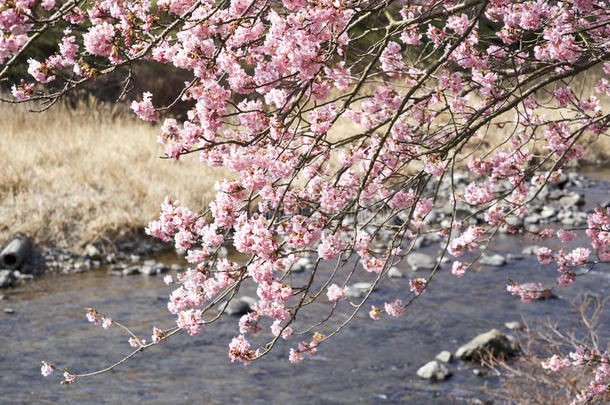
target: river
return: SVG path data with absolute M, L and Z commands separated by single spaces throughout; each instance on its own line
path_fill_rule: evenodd
M 253 365 L 231 364 L 227 354 L 229 341 L 238 333 L 237 318 L 227 317 L 193 337 L 183 333 L 140 354 L 114 371 L 66 386 L 60 385 L 58 372 L 45 379 L 40 374 L 41 359 L 79 373 L 101 368 L 130 352 L 126 335 L 117 328 L 103 329 L 86 322 L 84 307 L 94 307 L 130 327 L 142 336 L 149 337 L 153 326 L 170 327 L 174 324 L 173 316 L 166 309 L 167 296 L 172 290 L 158 277 L 135 276 L 115 277 L 102 270 L 66 276 L 48 275 L 5 292 L 8 298 L 0 302 L 0 308 L 12 308 L 15 313 L 0 312 L 0 404 L 131 404 L 140 402 L 148 404 L 346 404 L 365 403 L 386 404 L 468 403 L 475 398 L 486 399 L 480 388 L 485 384 L 492 388 L 497 384 L 497 376 L 475 376 L 472 371 L 480 365 L 453 361 L 449 366 L 454 375 L 444 382 L 427 382 L 416 377 L 416 370 L 442 350 L 453 351 L 476 335 L 494 328 L 503 329 L 504 322 L 525 319 L 532 325 L 549 316 L 566 330 L 574 327 L 577 318 L 568 303 L 589 290 L 606 297 L 610 292 L 610 270 L 608 265 L 600 266 L 588 276 L 579 278 L 573 287 L 556 289 L 559 299 L 523 303 L 506 292 L 506 279 L 551 282 L 558 275 L 553 266 L 542 266 L 531 255 L 512 261 L 501 267 L 476 266 L 461 280 L 450 274 L 446 264 L 428 289 L 399 319 L 386 317 L 374 323 L 364 312 L 337 337 L 320 347 L 317 354 L 296 365 L 287 361 L 288 350 L 295 341 L 281 342 L 273 353 Z M 408 278 L 384 280 L 370 303 L 381 307 L 384 301 L 404 297 L 408 289 Z M 491 253 L 512 254 L 521 252 L 523 245 L 516 238 L 500 235 L 491 248 Z M 607 182 L 601 181 L 586 191 L 587 207 L 609 198 Z M 166 253 L 156 258 L 169 264 L 182 260 Z M 438 247 L 426 247 L 421 252 L 435 253 Z M 606 312 L 601 324 L 608 325 L 610 318 Z M 601 337 L 610 338 L 610 330 L 604 330 Z M 353 281 L 367 280 L 366 274 Z

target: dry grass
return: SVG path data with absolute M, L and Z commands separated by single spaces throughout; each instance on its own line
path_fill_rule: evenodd
M 595 364 L 569 367 L 561 372 L 552 372 L 542 368 L 541 363 L 556 354 L 568 359 L 568 353 L 575 351 L 577 347 L 581 346 L 591 349 L 595 349 L 597 353 L 602 353 L 610 347 L 607 329 L 603 327 L 607 317 L 607 304 L 610 298 L 591 294 L 586 294 L 572 304 L 573 310 L 580 324 L 570 331 L 549 321 L 538 321 L 530 327 L 526 325 L 525 331 L 519 334 L 520 344 L 522 351 L 516 360 L 500 360 L 488 359 L 488 363 L 499 375 L 499 386 L 493 390 L 486 388 L 486 392 L 503 403 L 512 404 L 545 404 L 568 405 L 579 394 L 587 388 L 594 375 Z M 608 403 L 609 395 L 603 398 L 599 397 L 593 399 L 587 404 Z
M 55 107 L 43 114 L 29 113 L 24 105 L 0 104 L 0 126 L 2 141 L 0 152 L 0 243 L 4 242 L 14 234 L 20 232 L 27 234 L 38 244 L 64 244 L 75 250 L 92 241 L 105 240 L 110 242 L 128 232 L 138 232 L 152 219 L 156 219 L 161 201 L 168 195 L 197 210 L 207 205 L 213 194 L 213 184 L 223 173 L 203 165 L 195 155 L 184 156 L 179 162 L 160 159 L 163 150 L 156 140 L 159 130 L 113 108 L 92 103 L 84 104 L 72 109 L 64 105 Z

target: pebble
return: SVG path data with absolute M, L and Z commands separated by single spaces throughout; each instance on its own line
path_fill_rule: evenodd
M 490 255 L 483 253 L 479 259 L 479 263 L 483 265 L 496 267 L 500 267 L 506 264 L 506 260 L 504 256 L 498 254 Z
M 436 261 L 430 256 L 422 253 L 416 252 L 411 252 L 407 258 L 407 262 L 411 268 L 415 271 L 424 270 L 432 270 L 436 265 Z
M 229 303 L 225 309 L 224 313 L 231 316 L 240 316 L 245 314 L 254 310 L 254 306 L 256 303 L 256 299 L 252 297 L 246 296 L 238 298 L 233 298 Z
M 127 268 L 122 271 L 122 274 L 126 276 L 139 274 L 140 272 L 140 267 L 138 266 L 132 266 Z
M 3 311 L 4 313 L 9 314 L 14 314 L 15 312 L 15 310 L 11 308 L 4 308 Z
M 576 206 L 584 204 L 584 200 L 583 198 L 580 194 L 576 193 L 572 193 L 564 196 L 559 199 L 558 202 L 559 205 L 564 208 L 569 208 L 576 207 Z
M 2 269 L 4 270 L 0 270 L 0 288 L 6 288 L 12 286 L 13 282 L 15 278 L 12 271 L 7 269 Z
M 427 363 L 418 369 L 416 373 L 420 378 L 432 380 L 441 381 L 451 376 L 451 371 L 442 363 L 436 360 L 434 360 Z
M 555 207 L 549 206 L 544 206 L 544 207 L 540 213 L 540 217 L 544 219 L 548 219 L 556 215 L 558 211 Z
M 512 321 L 508 322 L 505 322 L 504 325 L 507 329 L 516 331 L 525 329 L 524 328 L 523 326 L 520 322 L 516 321 Z
M 543 289 L 542 291 L 538 291 L 534 292 L 535 297 L 533 298 L 538 300 L 551 299 L 555 299 L 559 297 L 547 289 Z M 536 286 L 534 282 L 527 282 L 525 283 L 521 283 L 521 287 L 526 290 L 535 290 Z
M 144 265 L 140 268 L 140 272 L 145 275 L 149 276 L 153 276 L 158 274 L 156 268 L 155 269 L 154 265 Z
M 371 285 L 370 283 L 364 282 L 360 282 L 349 285 L 346 291 L 346 297 L 351 298 L 355 299 L 363 297 L 365 294 L 369 289 Z
M 521 253 L 524 255 L 537 255 L 538 249 L 539 251 L 540 246 L 535 245 L 531 245 L 524 248 L 523 248 Z
M 404 276 L 403 274 L 397 267 L 393 266 L 388 271 L 387 275 L 391 278 L 403 278 Z
M 459 348 L 455 353 L 455 357 L 462 360 L 478 360 L 485 353 L 489 351 L 495 356 L 508 356 L 514 354 L 517 349 L 516 343 L 510 339 L 503 333 L 496 329 L 493 329 L 485 333 L 478 335 L 470 341 Z
M 300 273 L 306 271 L 304 270 L 309 270 L 313 269 L 314 266 L 312 260 L 308 257 L 302 257 L 297 260 L 292 266 L 291 271 L 294 273 Z
M 95 246 L 92 244 L 90 244 L 85 247 L 85 257 L 86 257 L 92 260 L 101 260 L 102 258 L 102 254 L 100 250 Z
M 441 362 L 445 363 L 449 363 L 452 361 L 453 357 L 452 353 L 450 351 L 444 350 L 443 350 L 435 356 L 435 359 Z

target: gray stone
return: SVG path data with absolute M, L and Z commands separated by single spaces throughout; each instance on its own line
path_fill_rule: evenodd
M 555 207 L 549 206 L 543 206 L 545 207 L 541 210 L 540 215 L 543 219 L 548 219 L 556 215 L 558 211 Z
M 564 196 L 564 194 L 561 190 L 557 189 L 553 189 L 548 195 L 546 199 L 549 200 L 558 200 Z
M 506 257 L 507 261 L 512 261 L 521 260 L 524 258 L 523 255 L 519 254 L 508 253 Z
M 15 310 L 11 308 L 5 308 L 3 309 L 4 313 L 9 314 L 14 314 L 15 312 Z
M 140 272 L 145 275 L 150 276 L 152 276 L 157 275 L 157 271 L 155 267 L 152 265 L 148 265 L 145 264 L 140 268 Z
M 23 273 L 18 270 L 15 270 L 13 273 L 14 278 L 18 280 L 31 280 L 35 277 L 31 274 L 27 274 Z
M 505 322 L 504 325 L 507 329 L 512 330 L 523 330 L 524 328 L 522 324 L 520 322 L 516 321 L 512 321 L 508 322 Z
M 403 278 L 404 276 L 400 270 L 397 267 L 393 266 L 388 271 L 387 275 L 391 278 Z
M 173 271 L 178 272 L 183 271 L 183 267 L 176 263 L 175 263 L 170 266 L 171 271 Z
M 462 360 L 478 360 L 487 353 L 489 353 L 496 357 L 513 355 L 518 349 L 517 345 L 513 342 L 503 333 L 496 329 L 493 329 L 477 336 L 469 342 L 459 348 L 455 353 L 455 357 Z
M 434 360 L 427 363 L 421 367 L 417 371 L 417 376 L 424 379 L 435 380 L 440 381 L 444 380 L 451 375 L 450 370 L 443 364 L 438 361 Z
M 443 351 L 442 351 L 435 356 L 435 359 L 441 362 L 445 363 L 449 363 L 452 361 L 453 357 L 452 353 L 449 351 L 445 350 Z
M 97 247 L 92 244 L 88 244 L 85 249 L 85 253 L 88 258 L 92 260 L 101 260 L 102 258 L 102 253 Z
M 539 222 L 540 222 L 541 216 L 537 214 L 533 214 L 529 215 L 524 218 L 524 222 L 527 224 L 535 224 Z
M 580 205 L 584 204 L 584 200 L 582 196 L 580 194 L 576 193 L 572 193 L 564 196 L 559 199 L 558 203 L 561 207 L 566 208 L 571 208 Z
M 496 254 L 492 255 L 488 255 L 484 253 L 485 254 L 482 254 L 479 260 L 479 263 L 486 266 L 500 267 L 506 264 L 506 260 L 502 255 Z
M 141 256 L 136 254 L 131 254 L 130 257 L 130 259 L 132 263 L 136 263 L 140 261 L 141 260 Z
M 293 265 L 291 271 L 294 273 L 299 273 L 303 272 L 307 270 L 312 270 L 314 266 L 313 261 L 308 257 L 302 257 L 297 260 Z
M 125 268 L 122 272 L 122 274 L 126 276 L 132 275 L 136 275 L 140 273 L 141 271 L 140 267 L 138 266 L 132 266 Z
M 529 291 L 530 289 L 535 298 L 533 299 L 539 300 L 550 299 L 554 299 L 559 298 L 549 290 L 544 288 L 538 292 L 537 289 L 536 283 L 532 282 L 527 282 L 525 283 L 521 283 L 521 287 L 525 290 Z
M 143 265 L 148 266 L 154 267 L 157 263 L 157 261 L 153 259 L 146 259 L 148 260 L 144 260 Z
M 524 248 L 523 248 L 521 253 L 524 255 L 537 255 L 538 250 L 540 247 L 536 245 L 531 245 Z
M 411 252 L 407 258 L 407 262 L 411 268 L 415 271 L 424 270 L 432 270 L 436 266 L 436 262 L 431 256 L 421 253 L 415 252 Z
M 15 278 L 12 271 L 8 269 L 3 269 L 5 270 L 0 270 L 0 288 L 6 288 L 12 286 L 13 282 Z
M 254 306 L 257 300 L 251 297 L 245 296 L 244 297 L 236 298 L 232 299 L 227 306 L 224 313 L 231 316 L 240 316 L 245 314 L 254 310 Z
M 364 296 L 366 292 L 370 289 L 371 285 L 370 283 L 364 282 L 359 282 L 353 284 L 347 288 L 346 293 L 346 297 L 354 299 L 360 298 Z
M 508 216 L 506 219 L 506 223 L 511 226 L 518 226 L 522 225 L 523 221 L 524 220 L 520 217 L 512 216 Z
M 154 267 L 154 268 L 158 274 L 160 273 L 164 273 L 168 271 L 169 271 L 170 268 L 165 264 L 163 263 L 156 263 Z
M 552 183 L 550 183 L 560 188 L 563 188 L 568 182 L 568 180 L 571 180 L 570 176 L 565 174 L 566 173 L 561 173 L 557 181 Z

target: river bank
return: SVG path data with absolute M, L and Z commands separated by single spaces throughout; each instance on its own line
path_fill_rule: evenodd
M 494 397 L 488 394 L 499 386 L 501 376 L 475 362 L 452 361 L 445 366 L 452 375 L 443 381 L 429 381 L 418 378 L 417 371 L 443 351 L 454 353 L 472 338 L 493 329 L 518 339 L 519 332 L 506 328 L 506 322 L 525 322 L 535 327 L 550 316 L 562 331 L 576 330 L 579 316 L 569 303 L 588 292 L 608 296 L 610 292 L 610 270 L 607 265 L 601 265 L 570 287 L 552 290 L 557 299 L 537 300 L 527 305 L 506 292 L 506 280 L 554 282 L 556 270 L 540 265 L 533 254 L 537 249 L 508 234 L 500 234 L 487 252 L 487 260 L 480 262 L 459 283 L 444 263 L 430 287 L 401 318 L 372 322 L 364 312 L 335 339 L 319 349 L 319 353 L 296 366 L 287 361 L 289 343 L 282 342 L 268 357 L 249 367 L 230 364 L 227 355 L 228 342 L 238 333 L 237 316 L 224 315 L 219 323 L 206 327 L 200 335 L 191 337 L 181 333 L 109 374 L 78 382 L 68 389 L 40 376 L 40 361 L 45 360 L 77 372 L 99 369 L 129 353 L 126 335 L 117 328 L 106 330 L 93 327 L 85 320 L 83 307 L 92 307 L 131 327 L 141 336 L 149 336 L 152 326 L 169 327 L 175 324 L 165 305 L 172 289 L 152 274 L 164 272 L 174 276 L 187 265 L 173 250 L 155 253 L 155 248 L 140 241 L 128 243 L 132 252 L 122 252 L 117 262 L 85 267 L 68 277 L 61 277 L 62 271 L 50 271 L 29 282 L 16 282 L 12 288 L 2 290 L 0 332 L 5 338 L 0 360 L 7 370 L 0 378 L 0 394 L 14 403 L 131 403 L 139 401 L 156 404 L 202 401 L 209 403 L 279 403 L 342 404 L 365 403 L 472 404 L 491 403 Z M 520 220 L 529 227 L 565 226 L 579 227 L 590 209 L 610 199 L 607 173 L 597 169 L 596 178 L 569 173 L 564 180 L 546 190 L 528 215 Z M 408 277 L 427 275 L 439 249 L 438 241 L 426 236 L 416 252 L 417 260 L 401 263 L 390 278 L 383 280 L 372 296 L 370 303 L 378 306 L 408 290 Z M 354 284 L 370 282 L 369 274 L 361 272 L 352 280 Z M 256 296 L 256 291 L 244 284 L 239 297 Z M 325 309 L 321 303 L 308 316 L 319 319 Z M 601 341 L 610 339 L 610 330 L 601 330 Z M 439 211 L 434 220 L 440 222 L 447 218 Z M 610 316 L 605 312 L 601 325 L 610 323 Z M 585 239 L 572 242 L 570 246 L 586 244 Z M 74 263 L 92 258 L 74 257 Z M 307 273 L 297 273 L 294 277 L 305 277 Z M 309 318 L 298 320 L 304 325 Z

